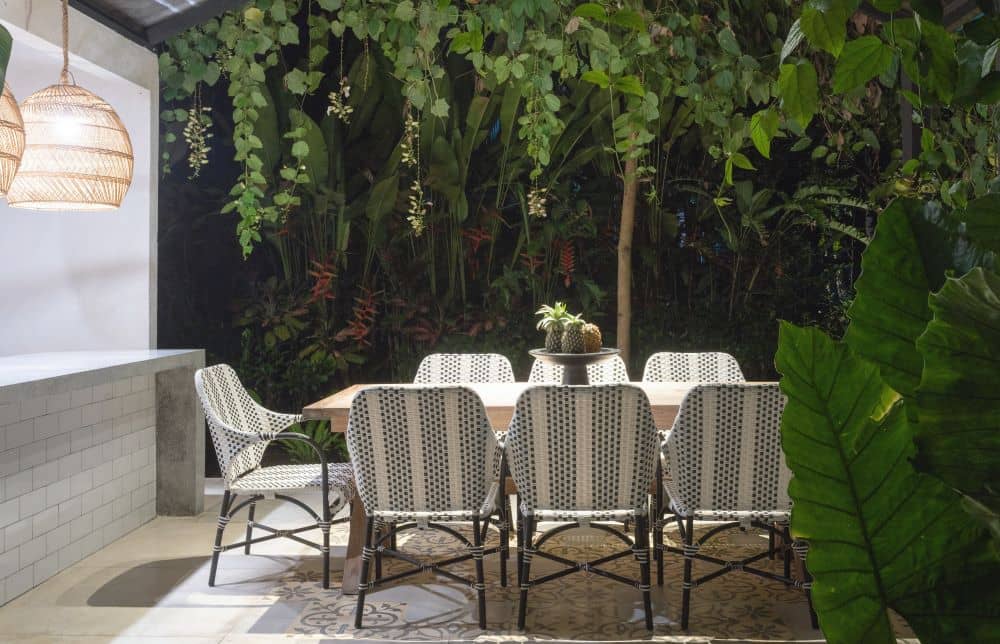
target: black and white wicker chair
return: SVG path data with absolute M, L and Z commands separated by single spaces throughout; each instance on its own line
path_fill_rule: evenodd
M 437 353 L 428 355 L 421 361 L 413 382 L 417 384 L 454 384 L 504 382 L 514 382 L 515 378 L 510 361 L 505 356 L 493 353 L 473 354 Z
M 625 363 L 620 356 L 616 355 L 611 359 L 589 365 L 587 368 L 589 385 L 628 383 L 629 379 Z M 529 376 L 529 382 L 540 384 L 561 384 L 563 375 L 563 366 L 543 362 L 536 359 L 533 364 Z
M 743 383 L 745 379 L 739 364 L 733 356 L 727 353 L 710 352 L 685 353 L 681 352 L 658 352 L 649 357 L 644 367 L 643 382 L 693 382 L 716 383 Z
M 731 354 L 719 352 L 657 352 L 648 358 L 644 368 L 643 382 L 689 382 L 712 383 L 743 383 L 745 379 L 739 364 Z M 653 501 L 656 515 L 654 522 L 654 553 L 657 569 L 657 583 L 663 585 L 663 568 L 662 531 L 667 511 L 663 491 L 663 473 L 661 465 L 657 463 L 656 482 Z M 665 441 L 669 432 L 660 427 L 663 441 Z
M 787 489 L 792 474 L 785 464 L 781 444 L 780 428 L 784 398 L 776 384 L 711 384 L 696 386 L 685 397 L 662 451 L 665 469 L 671 474 L 664 482 L 683 542 L 683 547 L 663 546 L 663 550 L 684 556 L 684 571 L 681 625 L 686 629 L 689 621 L 691 592 L 693 588 L 731 572 L 740 571 L 808 590 L 811 581 L 793 579 L 790 567 L 793 551 L 804 561 L 808 547 L 804 541 L 792 541 L 786 526 L 783 531 L 784 574 L 777 574 L 752 565 L 772 554 L 770 548 L 734 562 L 700 552 L 701 546 L 723 531 L 734 528 L 748 529 L 752 527 L 771 531 L 776 523 L 787 525 L 792 505 Z M 694 560 L 717 565 L 717 569 L 694 580 L 692 576 Z M 694 533 L 694 520 L 721 522 L 696 540 Z
M 300 416 L 269 411 L 256 403 L 243 386 L 234 370 L 224 363 L 198 370 L 193 378 L 201 402 L 221 469 L 225 487 L 214 545 L 208 585 L 214 587 L 220 552 L 241 547 L 248 555 L 253 544 L 284 537 L 319 550 L 323 560 L 323 587 L 330 588 L 329 535 L 331 524 L 347 521 L 347 517 L 332 522 L 333 516 L 353 500 L 354 489 L 352 468 L 348 463 L 327 463 L 324 453 L 307 435 L 284 431 L 302 420 Z M 314 522 L 297 528 L 280 530 L 254 521 L 255 503 L 266 498 L 274 498 L 293 503 L 308 513 Z M 263 454 L 272 441 L 294 440 L 309 444 L 316 453 L 318 462 L 314 464 L 260 466 Z M 249 506 L 245 541 L 222 546 L 222 539 L 226 525 L 238 511 Z M 320 490 L 323 503 L 318 513 L 301 500 L 289 494 L 310 490 Z M 303 538 L 300 533 L 319 528 L 323 542 L 317 543 Z M 254 528 L 270 533 L 262 537 L 253 538 Z
M 641 589 L 647 629 L 652 629 L 647 511 L 647 496 L 657 452 L 657 433 L 647 395 L 637 387 L 621 384 L 597 386 L 540 386 L 527 389 L 517 400 L 506 443 L 512 474 L 517 485 L 520 503 L 518 539 L 520 567 L 520 597 L 518 628 L 525 628 L 527 595 L 530 587 L 583 570 Z M 627 546 L 625 550 L 587 562 L 575 562 L 540 549 L 552 537 L 571 528 L 588 526 L 611 534 Z M 640 580 L 633 580 L 600 567 L 608 562 L 632 555 L 639 562 Z M 533 579 L 530 575 L 532 557 L 540 557 L 567 566 L 562 570 Z M 603 522 L 636 522 L 634 543 L 626 534 Z M 564 523 L 533 539 L 537 521 L 555 521 Z
M 347 441 L 356 475 L 358 491 L 366 511 L 365 539 L 355 621 L 356 628 L 361 628 L 366 594 L 378 586 L 428 570 L 470 586 L 477 591 L 479 626 L 486 627 L 484 555 L 500 553 L 501 584 L 506 586 L 506 563 L 509 538 L 504 504 L 496 504 L 503 455 L 481 399 L 470 389 L 453 386 L 434 387 L 374 387 L 361 390 L 353 400 L 349 414 Z M 411 529 L 435 529 L 450 535 L 468 550 L 466 554 L 430 563 L 424 562 L 392 547 L 394 535 Z M 380 575 L 383 554 L 413 564 L 413 568 L 386 576 Z M 475 561 L 476 579 L 468 579 L 447 570 L 446 566 L 471 559 Z M 484 543 L 489 523 L 496 513 L 501 545 L 486 549 Z M 472 522 L 472 541 L 446 523 Z M 375 557 L 375 578 L 369 582 L 371 558 Z

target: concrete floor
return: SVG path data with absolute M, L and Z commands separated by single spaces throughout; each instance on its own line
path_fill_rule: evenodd
M 210 482 L 203 515 L 193 518 L 160 517 L 59 574 L 0 609 L 0 642 L 189 642 L 194 643 L 290 642 L 361 638 L 372 640 L 422 639 L 427 640 L 516 639 L 522 636 L 512 627 L 518 598 L 513 582 L 505 590 L 496 583 L 496 558 L 487 558 L 487 570 L 494 574 L 488 585 L 490 629 L 483 633 L 476 626 L 472 591 L 447 581 L 419 575 L 411 584 L 390 587 L 372 594 L 363 632 L 352 630 L 354 599 L 339 595 L 340 574 L 333 574 L 333 589 L 322 591 L 318 556 L 303 546 L 282 539 L 255 546 L 251 557 L 235 550 L 223 555 L 215 589 L 207 586 L 210 551 L 220 499 L 218 484 Z M 680 592 L 674 578 L 679 568 L 670 561 L 667 586 L 654 589 L 655 639 L 665 641 L 817 641 L 822 635 L 811 629 L 802 594 L 743 574 L 696 589 L 691 631 L 685 634 L 677 624 Z M 577 574 L 532 590 L 526 637 L 533 639 L 561 639 L 581 641 L 651 639 L 642 627 L 641 604 L 637 590 L 595 577 Z M 301 514 L 295 508 L 271 502 L 258 505 L 257 521 L 281 527 L 293 527 Z M 601 546 L 599 537 L 585 535 L 568 538 L 562 545 L 568 556 Z M 347 539 L 347 525 L 333 526 L 333 570 L 340 569 Z M 414 536 L 413 552 L 448 551 L 450 544 Z M 234 519 L 227 532 L 227 542 L 240 540 L 245 524 Z M 631 560 L 626 558 L 623 570 L 629 575 Z

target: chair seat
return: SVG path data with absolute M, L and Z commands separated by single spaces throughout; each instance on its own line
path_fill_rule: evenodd
M 728 522 L 733 521 L 754 520 L 766 523 L 787 523 L 790 519 L 790 511 L 752 511 L 730 510 L 700 510 L 694 512 L 692 516 L 695 520 L 704 521 L 719 521 Z M 685 518 L 688 515 L 682 514 Z
M 444 523 L 449 522 L 464 522 L 476 519 L 485 519 L 493 514 L 496 508 L 496 499 L 499 488 L 499 483 L 495 482 L 490 485 L 487 496 L 478 512 L 467 510 L 448 510 L 415 512 L 409 511 L 375 511 L 371 514 L 376 518 L 386 522 L 397 523 L 412 521 L 419 523 L 434 522 Z
M 257 494 L 290 491 L 322 487 L 322 470 L 320 464 L 293 464 L 262 467 L 253 470 L 242 476 L 231 485 L 231 491 L 246 494 Z M 344 504 L 354 495 L 354 480 L 353 469 L 349 463 L 329 463 L 328 468 L 328 477 L 331 491 L 339 492 Z
M 639 512 L 635 510 L 620 509 L 614 510 L 573 510 L 525 509 L 525 514 L 532 517 L 536 520 L 547 521 L 583 522 L 598 521 L 612 521 L 617 522 L 634 521 Z

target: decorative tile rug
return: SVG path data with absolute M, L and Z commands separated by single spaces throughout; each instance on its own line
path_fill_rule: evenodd
M 499 555 L 486 557 L 488 630 L 477 627 L 475 591 L 426 572 L 368 594 L 363 630 L 353 629 L 356 598 L 321 589 L 319 572 L 312 561 L 280 579 L 277 589 L 279 614 L 263 616 L 254 632 L 274 631 L 284 621 L 284 633 L 358 639 L 430 641 L 518 639 L 596 641 L 639 640 L 665 636 L 687 636 L 694 640 L 821 641 L 822 633 L 811 628 L 804 592 L 743 573 L 733 572 L 694 589 L 689 632 L 679 626 L 683 558 L 666 553 L 664 587 L 653 585 L 654 633 L 644 629 L 641 596 L 637 589 L 589 573 L 576 573 L 530 589 L 526 632 L 516 630 L 518 595 L 513 547 L 507 588 L 500 586 Z M 621 545 L 601 531 L 580 529 L 553 537 L 544 548 L 574 561 L 586 561 L 619 550 Z M 427 530 L 405 533 L 399 537 L 399 549 L 416 556 L 438 558 L 460 554 L 453 539 L 441 533 Z M 728 559 L 737 559 L 767 547 L 766 535 L 736 531 L 712 540 L 702 551 Z M 607 570 L 638 579 L 638 565 L 631 556 L 606 565 Z M 536 556 L 532 565 L 532 576 L 557 570 L 559 565 Z M 385 559 L 384 575 L 404 570 L 408 563 Z M 464 576 L 473 576 L 472 561 L 451 568 Z M 763 561 L 760 566 L 781 572 L 782 560 Z M 695 577 L 710 571 L 710 565 L 695 561 Z M 497 542 L 497 534 L 491 531 L 489 546 Z M 332 583 L 339 587 L 340 577 L 337 572 Z

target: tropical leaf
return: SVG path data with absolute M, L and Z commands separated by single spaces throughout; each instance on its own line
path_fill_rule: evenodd
M 964 212 L 962 217 L 965 221 L 967 234 L 971 241 L 980 247 L 995 252 L 1000 252 L 1000 194 L 990 194 L 970 202 Z
M 846 344 L 834 341 L 817 329 L 802 329 L 782 322 L 776 365 L 782 375 L 781 388 L 788 400 L 782 419 L 783 452 L 794 475 L 788 490 L 794 502 L 791 528 L 795 537 L 809 541 L 808 568 L 813 577 L 812 597 L 824 634 L 831 643 L 896 642 L 887 610 L 901 613 L 923 642 L 987 642 L 1000 626 L 1000 586 L 992 582 L 998 566 L 990 550 L 988 533 L 962 510 L 960 496 L 936 478 L 917 472 L 909 461 L 915 450 L 904 404 L 880 378 L 878 368 L 853 354 Z
M 862 272 L 855 285 L 857 295 L 848 312 L 851 321 L 845 339 L 856 353 L 874 363 L 881 369 L 883 380 L 906 397 L 913 395 L 921 377 L 923 359 L 916 347 L 916 340 L 923 332 L 931 318 L 928 295 L 942 286 L 948 269 L 963 272 L 985 260 L 984 255 L 968 244 L 957 232 L 957 225 L 944 217 L 937 203 L 898 198 L 880 215 L 874 237 L 862 257 Z
M 300 142 L 305 142 L 308 146 L 308 153 L 304 164 L 313 184 L 318 185 L 325 184 L 329 175 L 329 156 L 322 131 L 317 123 L 303 111 L 296 109 L 292 109 L 289 114 L 290 121 L 293 128 L 304 128 L 304 134 Z
M 5 77 L 12 50 L 12 37 L 9 31 L 0 24 L 0 89 L 1 91 L 5 81 Z
M 392 211 L 395 205 L 397 199 L 399 184 L 399 174 L 391 174 L 374 184 L 366 207 L 366 214 L 371 222 L 378 224 L 384 216 Z
M 821 8 L 814 5 L 807 5 L 803 10 L 799 21 L 801 30 L 811 44 L 836 56 L 840 55 L 845 43 L 846 35 L 846 21 L 850 13 L 838 5 L 841 3 L 832 2 Z
M 923 375 L 917 392 L 916 405 L 919 423 L 916 427 L 917 467 L 936 476 L 995 512 L 1000 511 L 1000 275 L 977 268 L 959 278 L 949 278 L 939 292 L 931 296 L 929 304 L 934 316 L 916 344 L 924 360 Z
M 854 39 L 845 45 L 836 66 L 832 83 L 833 91 L 837 93 L 841 93 L 857 88 L 890 69 L 895 55 L 893 48 L 883 42 L 878 37 L 869 35 Z
M 815 69 L 809 61 L 803 61 L 796 64 L 784 64 L 780 66 L 778 84 L 783 110 L 804 129 L 809 123 L 818 109 L 818 83 Z

